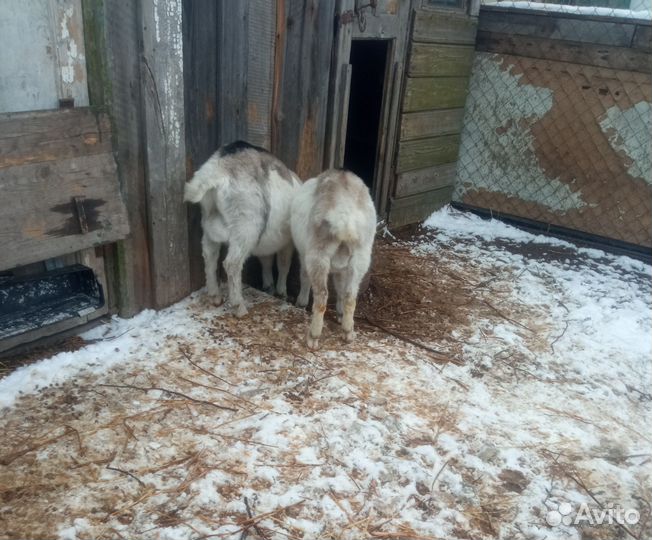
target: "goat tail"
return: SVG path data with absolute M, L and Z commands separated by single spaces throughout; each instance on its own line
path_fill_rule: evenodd
M 203 199 L 206 193 L 224 183 L 227 179 L 227 177 L 219 164 L 211 159 L 196 171 L 191 180 L 185 184 L 184 195 L 184 201 L 192 203 L 198 203 Z
M 347 244 L 357 243 L 359 236 L 359 226 L 356 220 L 356 215 L 355 211 L 351 212 L 347 209 L 339 209 L 334 212 L 329 213 L 326 217 L 328 223 L 332 234 L 339 242 Z M 344 212 L 341 210 L 347 210 Z
M 202 200 L 207 191 L 214 187 L 209 179 L 200 174 L 195 174 L 191 180 L 185 184 L 184 195 L 184 201 L 192 203 L 197 203 Z

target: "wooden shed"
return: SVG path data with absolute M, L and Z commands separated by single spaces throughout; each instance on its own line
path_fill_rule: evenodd
M 380 217 L 394 227 L 417 222 L 451 198 L 464 108 L 474 51 L 478 6 L 466 0 L 142 0 L 42 0 L 30 3 L 6 2 L 0 6 L 0 189 L 3 207 L 0 224 L 0 295 L 21 286 L 23 291 L 76 267 L 79 272 L 91 270 L 98 286 L 90 293 L 95 303 L 54 316 L 74 293 L 64 287 L 52 302 L 53 319 L 0 335 L 0 349 L 82 324 L 109 311 L 129 316 L 147 307 L 159 308 L 171 304 L 203 285 L 198 209 L 187 207 L 182 200 L 184 182 L 221 145 L 240 138 L 268 148 L 305 179 L 333 165 L 351 168 L 368 183 Z M 21 306 L 6 304 L 0 311 L 6 326 Z

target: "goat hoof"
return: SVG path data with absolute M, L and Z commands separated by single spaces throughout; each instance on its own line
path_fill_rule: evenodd
M 336 319 L 338 324 L 341 324 L 343 319 L 343 314 L 341 313 L 337 313 L 336 315 Z
M 348 343 L 352 342 L 355 338 L 356 336 L 356 332 L 352 330 L 350 331 L 345 333 L 345 341 Z
M 273 286 L 263 287 L 263 292 L 269 295 L 274 295 L 274 288 Z
M 315 350 L 319 349 L 319 338 L 312 337 L 309 333 L 306 338 L 306 343 L 309 349 Z
M 286 300 L 287 298 L 287 291 L 281 290 L 277 290 L 275 294 L 275 296 L 283 300 Z
M 210 304 L 215 305 L 213 306 L 218 307 L 222 305 L 224 301 L 222 297 L 219 293 L 215 294 L 210 294 L 210 293 L 205 297 L 205 301 Z
M 308 299 L 304 299 L 300 297 L 298 297 L 296 302 L 296 306 L 300 308 L 306 308 L 308 304 Z
M 243 304 L 239 304 L 235 309 L 235 315 L 237 318 L 241 318 L 247 315 L 248 311 L 245 305 Z

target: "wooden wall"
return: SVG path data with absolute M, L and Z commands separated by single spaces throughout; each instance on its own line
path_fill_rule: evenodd
M 422 9 L 414 11 L 408 62 L 404 85 L 396 170 L 396 180 L 389 216 L 390 225 L 399 226 L 420 221 L 440 206 L 450 201 L 453 189 L 464 109 L 474 52 L 477 18 L 462 12 L 439 12 Z
M 652 148 L 650 142 L 652 123 L 652 27 L 649 21 L 488 7 L 481 10 L 476 55 L 461 147 L 455 200 L 497 213 L 603 237 L 608 240 L 652 248 Z

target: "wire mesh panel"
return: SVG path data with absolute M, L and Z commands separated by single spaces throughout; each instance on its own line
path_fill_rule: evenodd
M 454 199 L 474 206 L 644 246 L 652 246 L 651 81 L 651 30 L 648 11 L 640 10 L 626 0 L 598 0 L 602 7 L 516 2 L 501 2 L 485 5 L 480 13 L 479 30 L 469 96 L 466 107 Z

